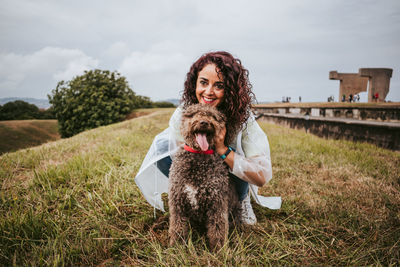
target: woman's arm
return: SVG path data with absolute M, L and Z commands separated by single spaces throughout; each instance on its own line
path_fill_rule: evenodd
M 247 159 L 232 151 L 231 151 L 225 159 L 225 162 L 236 176 L 250 183 L 261 187 L 267 182 L 266 178 L 267 174 L 267 166 L 262 166 L 261 162 L 254 162 L 250 159 Z M 239 166 L 236 161 L 235 165 L 235 161 L 241 160 L 241 164 Z M 223 153 L 217 153 L 221 155 L 225 153 L 226 149 Z M 241 157 L 241 159 L 238 158 Z
M 262 186 L 271 179 L 272 175 L 271 167 L 271 163 L 269 157 L 269 152 L 268 155 L 260 153 L 262 155 L 252 155 L 251 157 L 247 158 L 236 153 L 231 151 L 225 159 L 225 162 L 229 167 L 232 171 L 232 173 L 240 178 L 245 181 L 258 186 Z M 225 137 L 226 131 L 224 128 L 219 134 L 216 143 L 216 152 L 220 155 L 224 155 L 228 148 L 225 146 L 223 141 Z M 266 138 L 261 138 L 260 142 L 269 142 Z M 254 143 L 251 145 L 258 146 L 264 147 L 260 144 Z M 253 142 L 257 142 L 257 140 L 252 140 Z

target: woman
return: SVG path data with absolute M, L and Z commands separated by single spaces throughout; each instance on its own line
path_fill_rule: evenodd
M 208 104 L 214 106 L 227 116 L 226 130 L 222 132 L 218 138 L 215 150 L 230 168 L 231 177 L 235 182 L 237 192 L 243 208 L 242 221 L 246 224 L 256 224 L 256 219 L 250 203 L 249 191 L 250 191 L 258 204 L 273 209 L 280 208 L 281 200 L 278 196 L 268 198 L 257 195 L 258 186 L 262 186 L 272 178 L 272 173 L 269 146 L 267 137 L 258 124 L 251 113 L 250 105 L 254 97 L 251 84 L 248 79 L 248 72 L 241 64 L 240 60 L 234 58 L 231 54 L 222 51 L 203 54 L 191 67 L 186 78 L 181 106 L 177 108 L 170 120 L 168 128 L 156 137 L 143 163 L 135 180 L 148 202 L 156 208 L 164 211 L 161 199 L 161 193 L 168 191 L 168 180 L 169 170 L 176 148 L 184 142 L 180 132 L 181 111 L 186 107 L 196 103 Z M 224 140 L 236 140 L 230 144 L 226 144 Z

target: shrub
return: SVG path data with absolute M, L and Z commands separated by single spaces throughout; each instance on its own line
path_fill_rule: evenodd
M 151 108 L 153 107 L 153 103 L 150 99 L 149 97 L 143 96 L 138 95 L 137 98 L 137 103 L 140 108 Z
M 162 108 L 172 108 L 176 106 L 172 103 L 167 101 L 155 101 L 157 102 L 153 102 L 153 106 L 155 107 Z
M 56 89 L 52 90 L 52 95 L 48 95 L 49 101 L 52 105 L 53 111 L 59 123 L 61 137 L 69 137 L 83 131 L 105 125 L 121 121 L 137 106 L 135 93 L 130 88 L 125 78 L 118 73 L 95 69 L 97 70 L 85 71 L 84 75 L 78 76 L 68 82 L 60 81 L 57 85 Z
M 36 119 L 56 119 L 53 108 L 51 107 L 47 109 L 39 109 L 39 117 Z
M 36 105 L 28 103 L 24 101 L 18 100 L 15 101 L 6 103 L 2 106 L 0 106 L 0 120 L 22 120 L 35 119 L 39 118 L 39 109 Z

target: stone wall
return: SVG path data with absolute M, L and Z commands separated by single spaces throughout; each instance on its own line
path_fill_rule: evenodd
M 254 107 L 255 113 L 262 114 L 279 114 L 283 115 L 287 114 L 298 115 L 306 115 L 318 117 L 337 118 L 345 118 L 361 120 L 368 120 L 390 122 L 400 122 L 400 106 L 390 107 L 297 107 L 293 106 L 293 107 L 287 106 L 289 107 Z
M 400 123 L 384 123 L 368 121 L 352 120 L 340 118 L 330 118 L 316 117 L 288 114 L 284 115 L 280 114 L 259 114 L 258 118 L 262 121 L 266 121 L 287 126 L 296 129 L 303 129 L 307 132 L 314 134 L 321 137 L 337 139 L 343 139 L 352 141 L 365 142 L 371 143 L 381 147 L 396 150 L 400 150 Z

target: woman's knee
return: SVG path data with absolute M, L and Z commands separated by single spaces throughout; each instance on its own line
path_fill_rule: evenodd
M 249 183 L 239 178 L 231 173 L 229 173 L 230 178 L 233 180 L 235 187 L 237 193 L 239 198 L 239 201 L 241 201 L 246 198 L 247 195 L 249 190 Z
M 172 160 L 170 156 L 167 156 L 167 157 L 160 159 L 162 160 L 157 161 L 156 165 L 159 170 L 167 177 L 169 177 L 170 168 L 172 163 Z

